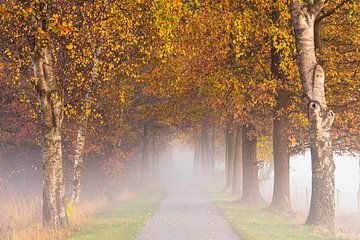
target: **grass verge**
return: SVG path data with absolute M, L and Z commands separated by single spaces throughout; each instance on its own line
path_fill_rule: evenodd
M 76 207 L 71 207 L 70 221 L 71 225 L 70 229 L 60 230 L 53 230 L 45 228 L 41 225 L 42 202 L 41 194 L 35 193 L 21 197 L 20 193 L 13 192 L 4 196 L 1 196 L 0 202 L 3 203 L 0 207 L 0 239 L 23 240 L 54 240 L 61 239 L 74 229 L 87 223 L 92 218 L 106 209 L 107 204 L 105 196 L 99 194 L 90 199 L 84 197 Z M 7 201 L 1 201 L 7 198 Z
M 133 239 L 139 231 L 146 223 L 151 216 L 153 212 L 163 199 L 165 196 L 165 191 L 157 189 L 143 193 L 138 195 L 132 200 L 114 205 L 96 217 L 80 229 L 64 239 L 65 240 L 128 240 Z
M 212 190 L 206 190 L 210 197 L 215 203 L 222 213 L 224 217 L 228 220 L 235 231 L 241 236 L 243 240 L 321 240 L 342 239 L 346 238 L 337 238 L 333 235 L 331 235 L 318 231 L 314 228 L 301 224 L 298 219 L 289 217 L 270 210 L 266 210 L 249 206 L 245 206 L 237 201 L 237 198 L 229 194 L 216 192 Z

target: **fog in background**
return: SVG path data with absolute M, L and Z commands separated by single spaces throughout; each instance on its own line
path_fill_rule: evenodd
M 359 158 L 350 155 L 342 156 L 335 155 L 336 175 L 336 202 L 337 204 L 336 209 L 338 214 L 354 214 L 358 213 L 358 198 L 359 180 Z M 310 150 L 305 153 L 306 154 L 293 156 L 292 155 L 290 165 L 291 201 L 293 210 L 301 212 L 307 212 L 309 208 L 311 196 L 311 161 Z M 173 184 L 193 184 L 198 178 L 194 174 L 194 166 L 193 159 L 194 155 L 192 146 L 184 144 L 175 144 L 173 147 L 173 156 L 169 161 L 162 164 L 161 171 L 161 182 L 166 185 Z M 270 178 L 260 182 L 262 196 L 269 203 L 271 202 L 273 187 L 273 173 Z M 215 166 L 215 179 L 219 181 L 218 185 L 223 184 L 224 161 L 217 159 Z
M 194 156 L 193 150 L 190 145 L 184 144 L 175 144 L 172 149 L 173 149 L 172 157 L 165 162 L 160 166 L 160 178 L 162 184 L 166 185 L 170 185 L 183 184 L 188 185 L 193 184 L 195 180 L 194 171 L 194 164 L 193 160 Z
M 0 226 L 8 226 L 10 220 L 17 223 L 16 229 L 21 229 L 41 220 L 42 182 L 41 151 L 30 149 L 2 156 L 3 160 L 0 165 L 0 203 L 1 209 Z M 82 181 L 83 192 L 82 199 L 86 206 L 95 206 L 89 210 L 93 213 L 109 202 L 116 201 L 121 192 L 129 193 L 140 186 L 141 175 L 138 170 L 140 165 L 140 158 L 130 160 L 124 165 L 133 167 L 128 169 L 116 168 L 112 164 L 109 172 L 105 171 L 103 165 L 107 162 L 98 156 L 86 156 Z M 210 179 L 194 174 L 194 145 L 175 140 L 171 145 L 172 150 L 166 158 L 161 161 L 160 168 L 159 180 L 167 189 L 178 185 L 196 187 L 200 183 L 209 187 L 212 183 L 221 192 L 224 187 L 224 161 L 225 155 L 223 144 L 217 148 L 215 163 L 215 173 Z M 335 156 L 336 172 L 336 205 L 337 221 L 341 224 L 345 224 L 352 230 L 359 229 L 358 200 L 359 176 L 359 158 L 351 156 Z M 311 161 L 310 150 L 303 155 L 292 156 L 290 165 L 291 199 L 292 209 L 304 218 L 308 214 L 311 196 Z M 267 203 L 271 202 L 273 187 L 273 173 L 269 178 L 260 182 L 261 192 Z M 71 162 L 65 160 L 65 168 L 67 187 L 67 191 L 71 190 L 69 183 L 71 179 Z

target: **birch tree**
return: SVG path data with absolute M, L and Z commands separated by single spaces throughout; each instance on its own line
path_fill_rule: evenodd
M 40 2 L 34 6 L 33 24 L 34 34 L 32 46 L 33 46 L 31 57 L 34 70 L 35 81 L 35 85 L 40 101 L 40 113 L 42 136 L 43 158 L 44 177 L 43 186 L 43 224 L 54 228 L 67 227 L 67 219 L 65 201 L 65 189 L 63 169 L 62 146 L 62 140 L 61 129 L 63 118 L 63 92 L 60 85 L 59 78 L 55 73 L 55 66 L 53 53 L 54 47 L 49 33 L 50 3 L 46 2 Z
M 325 0 L 315 0 L 314 2 L 296 1 L 292 0 L 290 5 L 293 25 L 295 33 L 297 56 L 297 62 L 304 94 L 303 100 L 308 114 L 310 138 L 310 144 L 312 167 L 312 194 L 309 214 L 307 220 L 307 224 L 322 225 L 332 229 L 335 223 L 335 164 L 334 166 L 332 143 L 330 133 L 331 127 L 334 120 L 334 113 L 327 107 L 325 96 L 325 71 L 317 60 L 315 44 L 315 27 L 316 19 L 325 3 Z

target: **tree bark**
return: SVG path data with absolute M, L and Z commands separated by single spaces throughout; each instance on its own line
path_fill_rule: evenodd
M 242 200 L 247 203 L 251 204 L 255 204 L 263 201 L 260 193 L 258 177 L 258 169 L 256 155 L 256 148 L 257 142 L 255 138 L 250 138 L 249 134 L 252 129 L 252 126 L 245 126 L 242 131 L 243 157 L 243 191 Z
M 151 139 L 149 127 L 149 123 L 147 122 L 145 122 L 143 128 L 143 145 L 142 154 L 141 169 L 141 173 L 142 183 L 145 183 L 149 181 L 150 179 L 152 166 L 151 161 L 151 150 L 152 148 L 150 139 Z
M 208 131 L 207 127 L 203 126 L 202 125 L 200 140 L 200 146 L 201 166 L 201 171 L 203 176 L 207 176 L 209 168 L 209 140 Z
M 239 126 L 236 131 L 235 152 L 235 156 L 233 176 L 232 193 L 234 194 L 241 195 L 242 193 L 243 170 L 243 148 L 242 150 L 243 145 L 242 140 L 243 136 L 242 135 L 243 127 Z
M 211 176 L 211 168 L 213 159 L 212 152 L 213 151 L 212 146 L 212 136 L 210 136 L 209 129 L 204 123 L 201 128 L 199 140 L 199 166 L 201 173 L 202 177 L 207 177 Z
M 159 136 L 158 138 L 154 132 L 152 135 L 151 142 L 152 140 L 152 167 L 153 165 L 152 172 L 152 178 L 157 180 L 159 171 L 158 166 L 158 159 L 159 155 L 158 152 L 157 139 L 159 139 Z
M 271 42 L 271 71 L 273 75 L 279 83 L 281 87 L 276 98 L 276 105 L 274 109 L 273 122 L 273 144 L 274 166 L 274 184 L 273 195 L 271 204 L 271 208 L 282 211 L 287 212 L 291 210 L 290 197 L 289 167 L 290 157 L 288 147 L 288 118 L 286 113 L 289 103 L 289 97 L 285 89 L 286 85 L 289 81 L 288 77 L 281 68 L 281 66 L 283 51 L 276 48 L 272 39 Z M 279 25 L 280 14 L 278 10 L 274 9 L 271 14 L 272 21 L 275 26 Z M 278 0 L 274 0 L 275 4 Z
M 90 101 L 90 96 L 92 93 L 91 87 L 88 87 L 85 97 L 84 102 L 84 107 L 82 115 L 80 120 L 76 143 L 76 147 L 74 156 L 73 169 L 73 182 L 72 180 L 73 188 L 72 193 L 71 200 L 73 204 L 77 204 L 79 202 L 81 193 L 81 180 L 84 158 L 84 154 L 86 135 L 88 123 L 89 115 L 91 110 Z M 101 47 L 99 46 L 94 54 L 94 59 L 91 76 L 91 84 L 95 84 L 96 79 L 98 75 L 99 60 L 99 56 L 101 52 Z
M 227 177 L 229 174 L 229 155 L 228 157 L 229 149 L 229 135 L 228 126 L 225 126 L 224 130 L 225 150 L 225 186 L 224 190 L 226 190 L 227 186 Z
M 73 179 L 72 183 L 73 185 L 73 189 L 72 193 L 71 200 L 73 204 L 77 204 L 78 203 L 80 199 L 81 189 L 81 179 L 83 164 L 83 158 L 85 145 L 85 141 L 87 128 L 87 116 L 86 119 L 82 119 L 80 123 L 79 124 L 79 128 L 77 136 L 75 154 L 74 153 L 73 174 Z
M 198 137 L 196 136 L 194 140 L 194 172 L 197 176 L 199 174 L 200 164 L 200 155 L 199 157 L 200 150 L 200 146 Z
M 291 210 L 290 199 L 289 163 L 290 159 L 288 148 L 288 134 L 287 130 L 288 124 L 287 117 L 283 111 L 286 103 L 288 97 L 286 93 L 282 91 L 280 91 L 277 98 L 277 105 L 275 110 L 275 114 L 273 120 L 273 144 L 274 166 L 274 187 L 272 200 L 271 207 L 278 210 L 287 212 Z
M 54 74 L 54 63 L 50 43 L 45 46 L 35 44 L 32 60 L 36 84 L 40 100 L 40 108 L 43 154 L 44 181 L 43 184 L 43 224 L 48 227 L 57 228 L 67 227 L 67 220 L 65 202 L 65 188 L 63 171 L 62 142 L 61 129 L 63 118 L 63 96 L 58 79 Z
M 232 191 L 232 187 L 234 171 L 235 153 L 236 136 L 236 132 L 235 130 L 227 129 L 226 136 L 226 152 L 227 150 L 226 157 L 226 161 L 225 163 L 227 164 L 226 169 L 227 169 L 226 174 L 226 181 L 224 191 L 228 191 L 230 192 Z
M 210 165 L 209 172 L 210 176 L 212 176 L 214 175 L 215 159 L 216 141 L 216 129 L 215 124 L 212 128 L 211 136 L 210 151 L 210 159 L 209 157 L 210 163 L 209 163 Z
M 299 2 L 291 1 L 291 9 L 292 21 L 295 32 L 296 45 L 297 51 L 297 61 L 304 94 L 304 101 L 306 105 L 309 123 L 311 156 L 312 164 L 312 192 L 310 210 L 306 223 L 313 225 L 321 225 L 333 230 L 335 223 L 335 167 L 333 159 L 333 152 L 330 132 L 334 117 L 334 113 L 327 107 L 325 99 L 325 74 L 323 69 L 317 61 L 315 45 L 315 22 L 318 15 L 323 7 L 325 0 L 315 0 L 314 4 L 302 7 Z

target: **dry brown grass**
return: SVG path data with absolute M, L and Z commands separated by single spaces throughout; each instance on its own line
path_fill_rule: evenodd
M 0 223 L 0 233 L 8 232 L 9 233 L 28 227 L 37 222 L 41 217 L 41 204 L 40 199 L 36 196 L 29 198 L 25 198 L 17 194 L 12 197 L 7 197 L 7 200 L 1 200 L 2 204 L 0 207 L 1 214 Z
M 108 205 L 104 196 L 96 196 L 90 200 L 86 199 L 82 201 L 76 206 L 69 205 L 68 209 L 70 225 L 69 229 L 65 231 L 63 230 L 55 231 L 43 228 L 41 223 L 42 201 L 41 194 L 35 194 L 31 196 L 23 196 L 20 194 L 2 194 L 0 202 L 2 203 L 0 206 L 0 240 L 53 240 L 60 239 L 70 232 L 77 229 L 103 210 Z
M 336 219 L 336 228 L 334 232 L 337 238 L 337 239 L 358 240 L 360 239 L 360 216 L 359 216 L 355 214 L 337 214 Z M 292 217 L 294 217 L 299 223 L 300 224 L 304 223 L 306 221 L 307 213 L 301 212 L 295 212 L 297 213 L 293 213 Z M 319 229 L 319 231 L 323 231 L 323 229 Z
M 356 214 L 339 214 L 337 217 L 337 223 L 336 221 L 337 227 L 337 232 L 339 236 L 347 236 L 350 240 L 360 239 L 360 217 Z

